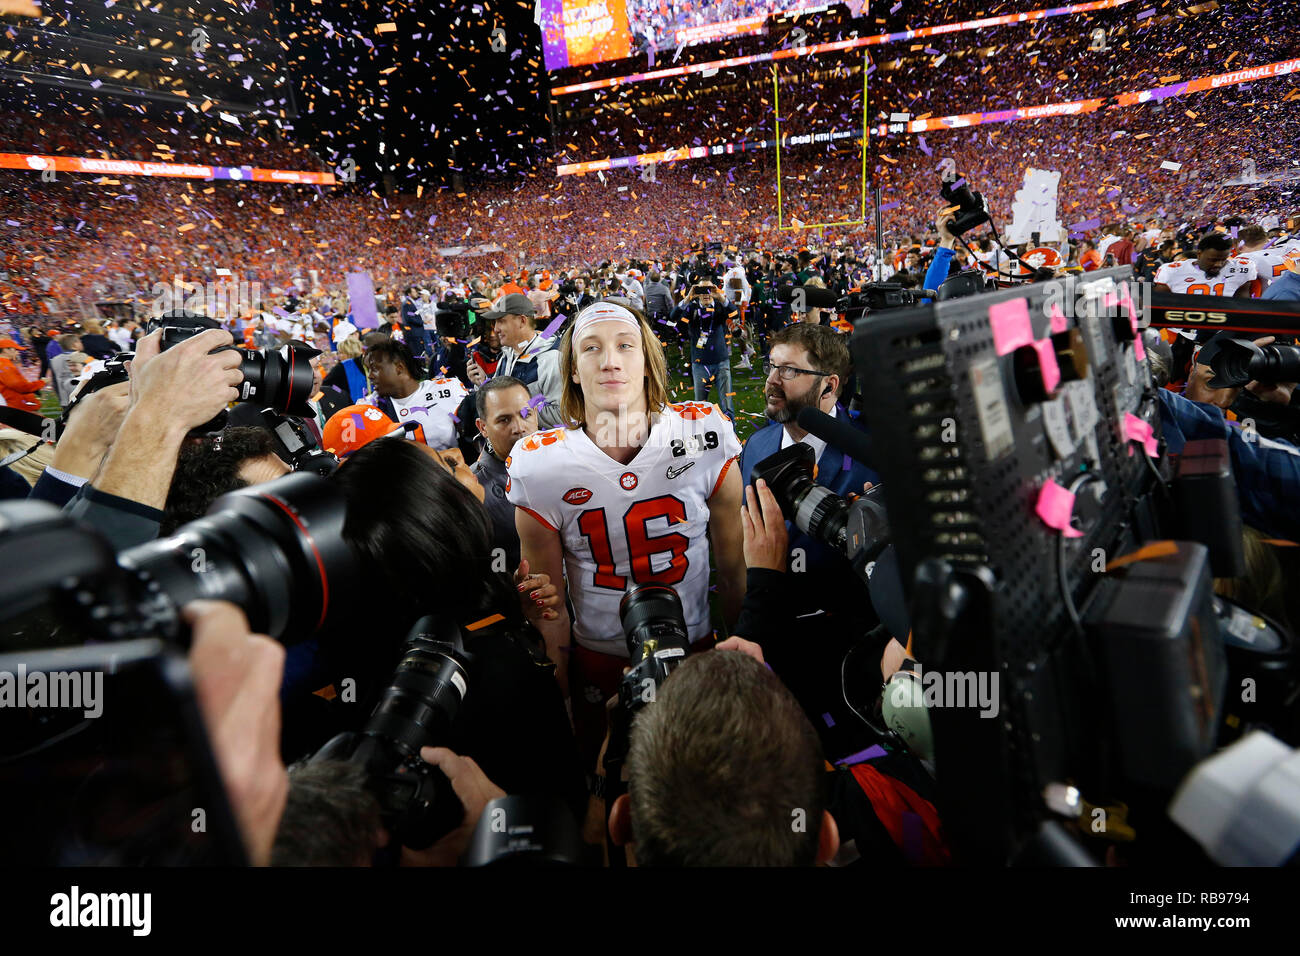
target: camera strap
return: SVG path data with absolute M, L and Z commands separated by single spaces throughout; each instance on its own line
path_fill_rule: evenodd
M 0 459 L 0 468 L 6 467 L 23 459 L 35 452 L 44 442 L 37 441 L 25 450 L 13 453 L 3 459 Z

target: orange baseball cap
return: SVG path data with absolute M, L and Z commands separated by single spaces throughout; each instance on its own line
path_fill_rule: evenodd
M 22 350 L 27 350 L 26 346 L 20 344 L 12 338 L 0 339 L 0 349 L 11 348 Z
M 340 458 L 345 458 L 374 439 L 382 437 L 400 428 L 399 424 L 391 419 L 375 406 L 363 404 L 357 404 L 343 408 L 330 417 L 322 431 L 322 448 Z

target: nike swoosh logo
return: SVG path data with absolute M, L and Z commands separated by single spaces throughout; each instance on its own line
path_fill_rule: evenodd
M 695 461 L 690 461 L 679 468 L 675 469 L 670 465 L 667 468 L 666 475 L 668 479 L 674 479 L 679 476 L 695 464 Z

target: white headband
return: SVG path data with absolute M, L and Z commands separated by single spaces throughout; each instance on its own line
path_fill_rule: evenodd
M 580 312 L 575 319 L 573 339 L 575 343 L 588 327 L 599 322 L 615 321 L 629 325 L 640 334 L 641 330 L 640 323 L 632 312 L 626 308 L 615 303 L 605 302 L 599 302 L 589 306 Z

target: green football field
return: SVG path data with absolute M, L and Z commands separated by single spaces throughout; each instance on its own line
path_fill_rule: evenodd
M 755 368 L 748 371 L 736 368 L 739 357 L 738 351 L 734 351 L 732 358 L 732 403 L 736 413 L 735 424 L 737 435 L 742 443 L 758 428 L 767 423 L 763 411 L 766 404 L 764 396 L 764 378 L 761 368 L 761 358 L 757 356 L 750 357 Z M 669 367 L 673 375 L 673 398 L 678 401 L 692 400 L 694 396 L 688 356 L 684 356 L 681 349 L 675 345 L 669 345 L 666 349 Z M 711 390 L 708 401 L 718 404 L 719 398 L 716 390 Z

